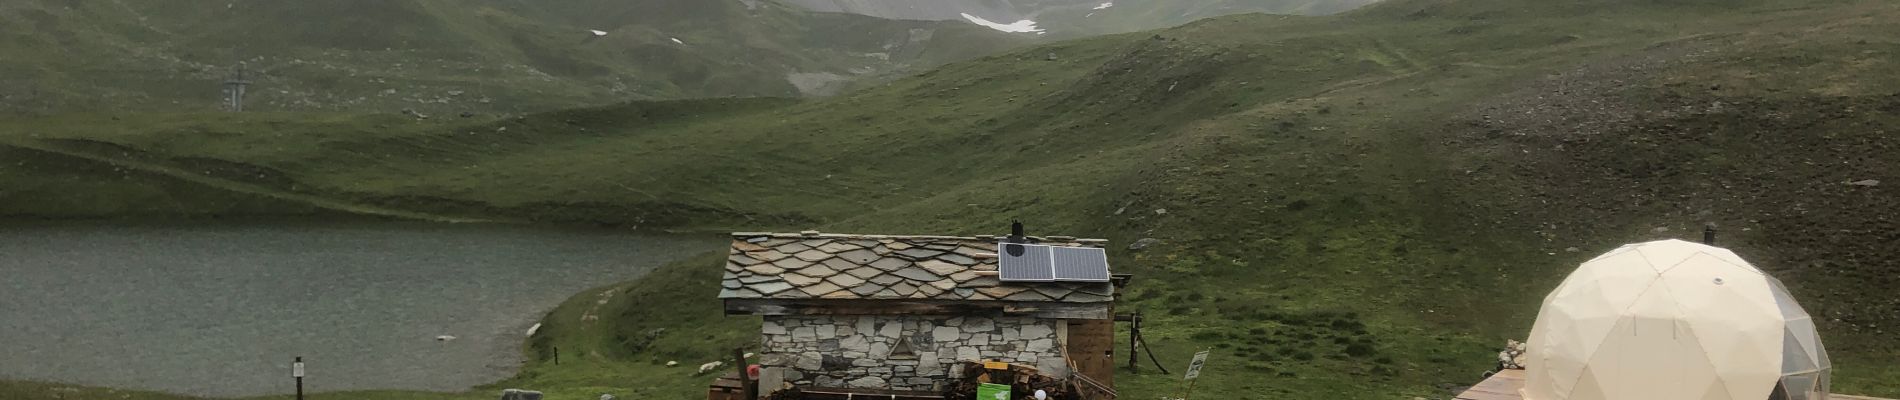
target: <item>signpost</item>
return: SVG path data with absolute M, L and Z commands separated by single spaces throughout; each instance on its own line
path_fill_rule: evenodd
M 1186 373 L 1184 378 L 1187 382 L 1186 392 L 1182 398 L 1184 400 L 1190 399 L 1193 387 L 1203 367 L 1210 352 L 1209 350 L 1204 350 L 1195 354 Z
M 304 395 L 303 382 L 305 374 L 305 370 L 301 355 L 294 358 L 292 374 L 296 382 L 296 400 L 304 400 Z

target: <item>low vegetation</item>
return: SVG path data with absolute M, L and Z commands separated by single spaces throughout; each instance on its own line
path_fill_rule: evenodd
M 1900 304 L 1886 292 L 1896 284 L 1895 154 L 1900 78 L 1888 74 L 1900 49 L 1900 5 L 1866 1 L 1732 2 L 1600 0 L 1549 4 L 1506 1 L 1394 0 L 1335 17 L 1232 16 L 1165 30 L 1060 43 L 964 62 L 832 99 L 644 102 L 499 119 L 430 120 L 385 116 L 83 114 L 0 121 L 0 142 L 11 155 L 0 171 L 0 212 L 22 217 L 115 217 L 126 211 L 197 216 L 339 212 L 270 193 L 286 193 L 434 215 L 703 231 L 819 229 L 840 232 L 981 234 L 1001 232 L 1010 220 L 1024 219 L 1032 233 L 1106 237 L 1119 244 L 1158 239 L 1145 249 L 1113 251 L 1115 269 L 1137 275 L 1122 307 L 1151 316 L 1143 330 L 1161 362 L 1175 368 L 1201 348 L 1215 350 L 1195 394 L 1209 398 L 1442 398 L 1488 369 L 1504 339 L 1524 337 L 1542 295 L 1576 264 L 1624 242 L 1696 235 L 1710 222 L 1721 228 L 1722 242 L 1784 280 L 1817 320 L 1834 359 L 1836 392 L 1900 396 L 1899 345 L 1884 331 L 1900 324 Z M 535 361 L 502 386 L 531 386 L 559 393 L 692 397 L 710 380 L 687 370 L 750 341 L 751 320 L 720 315 L 713 293 L 714 256 L 664 268 L 641 282 L 584 293 L 550 316 L 546 333 L 527 346 Z M 1116 377 L 1127 398 L 1151 399 L 1177 391 L 1180 381 L 1144 365 L 1143 374 Z M 154 165 L 276 192 L 237 192 L 152 171 Z M 614 293 L 591 324 L 579 320 L 603 293 Z M 174 198 L 192 202 L 171 210 L 149 205 Z M 52 390 L 36 384 L 7 384 L 3 390 Z M 560 346 L 561 366 L 543 359 Z

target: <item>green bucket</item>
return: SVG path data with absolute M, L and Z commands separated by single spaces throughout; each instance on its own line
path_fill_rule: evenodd
M 976 400 L 1010 400 L 1012 387 L 1008 385 L 985 383 L 978 387 Z

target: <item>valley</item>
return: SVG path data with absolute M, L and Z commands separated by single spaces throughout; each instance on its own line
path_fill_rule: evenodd
M 1213 398 L 1445 398 L 1492 367 L 1505 340 L 1525 338 L 1542 296 L 1577 264 L 1625 242 L 1694 237 L 1713 224 L 1720 242 L 1781 279 L 1812 315 L 1833 356 L 1835 393 L 1900 396 L 1900 344 L 1884 331 L 1900 324 L 1900 301 L 1887 294 L 1900 268 L 1894 194 L 1900 78 L 1888 73 L 1900 55 L 1900 6 L 1881 1 L 1490 1 L 1390 0 L 1331 16 L 1228 15 L 1164 29 L 1028 44 L 820 98 L 627 99 L 598 105 L 452 118 L 357 110 L 225 113 L 87 110 L 0 118 L 0 216 L 22 220 L 209 219 L 359 215 L 489 220 L 527 224 L 604 226 L 644 232 L 790 231 L 997 234 L 1019 219 L 1033 232 L 1075 233 L 1111 239 L 1111 265 L 1137 277 L 1119 306 L 1150 316 L 1142 331 L 1161 363 L 1183 366 L 1196 350 L 1214 349 L 1195 396 Z M 711 253 L 658 268 L 642 280 L 584 292 L 549 314 L 548 335 L 529 339 L 520 375 L 466 393 L 370 392 L 370 398 L 488 398 L 501 387 L 540 387 L 565 396 L 696 396 L 710 380 L 667 361 L 697 365 L 756 339 L 757 320 L 719 314 L 717 255 Z M 1118 374 L 1125 397 L 1151 399 L 1175 393 L 1178 375 Z M 54 391 L 43 383 L 6 382 L 0 394 Z M 554 347 L 583 354 L 558 365 L 543 357 Z M 571 323 L 594 307 L 609 316 L 594 324 Z M 1056 34 L 1059 19 L 1038 19 L 1038 26 Z

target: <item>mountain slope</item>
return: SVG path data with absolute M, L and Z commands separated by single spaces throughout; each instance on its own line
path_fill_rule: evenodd
M 219 106 L 221 85 L 243 62 L 253 81 L 247 106 L 254 110 L 395 112 L 406 108 L 435 113 L 536 110 L 637 99 L 733 96 L 791 96 L 832 93 L 844 82 L 859 79 L 876 80 L 951 61 L 987 54 L 1020 44 L 1023 39 L 963 23 L 882 20 L 848 15 L 814 13 L 778 4 L 674 0 L 533 2 L 520 0 L 425 0 L 293 2 L 258 0 L 237 1 L 221 7 L 185 0 L 72 2 L 21 0 L 0 7 L 0 69 L 9 73 L 0 80 L 0 112 L 58 112 L 81 109 L 204 110 Z
M 1166 30 L 1058 43 L 954 64 L 864 91 L 829 99 L 633 103 L 497 120 L 423 121 L 391 117 L 127 115 L 120 121 L 79 115 L 0 121 L 0 143 L 21 141 L 193 166 L 223 180 L 277 184 L 313 196 L 443 213 L 674 229 L 978 234 L 999 232 L 1012 219 L 1025 220 L 1032 233 L 1161 240 L 1138 251 L 1114 251 L 1115 268 L 1138 275 L 1124 306 L 1150 315 L 1143 329 L 1161 362 L 1181 366 L 1196 349 L 1216 349 L 1196 393 L 1220 398 L 1443 398 L 1447 387 L 1475 382 L 1505 338 L 1523 338 L 1542 295 L 1576 264 L 1621 243 L 1667 237 L 1694 238 L 1707 222 L 1721 226 L 1721 242 L 1787 282 L 1819 324 L 1835 361 L 1837 392 L 1900 396 L 1900 346 L 1884 331 L 1900 323 L 1900 303 L 1887 294 L 1899 270 L 1892 182 L 1898 182 L 1900 78 L 1886 73 L 1900 57 L 1900 5 L 1876 1 L 1733 2 L 1605 0 L 1551 2 L 1400 0 L 1330 17 L 1229 16 Z M 66 160 L 34 160 L 28 172 L 0 163 L 0 206 L 27 215 L 110 216 L 113 193 L 150 193 L 138 171 L 84 170 L 119 180 L 68 179 Z M 599 362 L 662 363 L 669 354 L 718 354 L 692 326 L 732 326 L 715 311 L 661 326 L 631 318 L 589 345 L 609 350 Z M 1174 375 L 1123 375 L 1116 380 L 1130 399 L 1166 396 L 1179 384 Z M 661 284 L 681 302 L 711 302 L 712 279 Z M 627 352 L 632 341 L 690 344 L 654 352 Z M 696 382 L 682 372 L 653 379 Z M 672 394 L 699 390 L 675 381 Z M 583 385 L 624 385 L 604 378 Z
M 852 13 L 890 19 L 963 21 L 982 21 L 1003 24 L 1026 20 L 1034 21 L 1042 31 L 1056 38 L 1070 38 L 1172 27 L 1201 19 L 1235 14 L 1252 13 L 1323 15 L 1346 11 L 1372 3 L 1377 0 L 1007 0 L 786 0 L 786 2 L 816 11 Z

